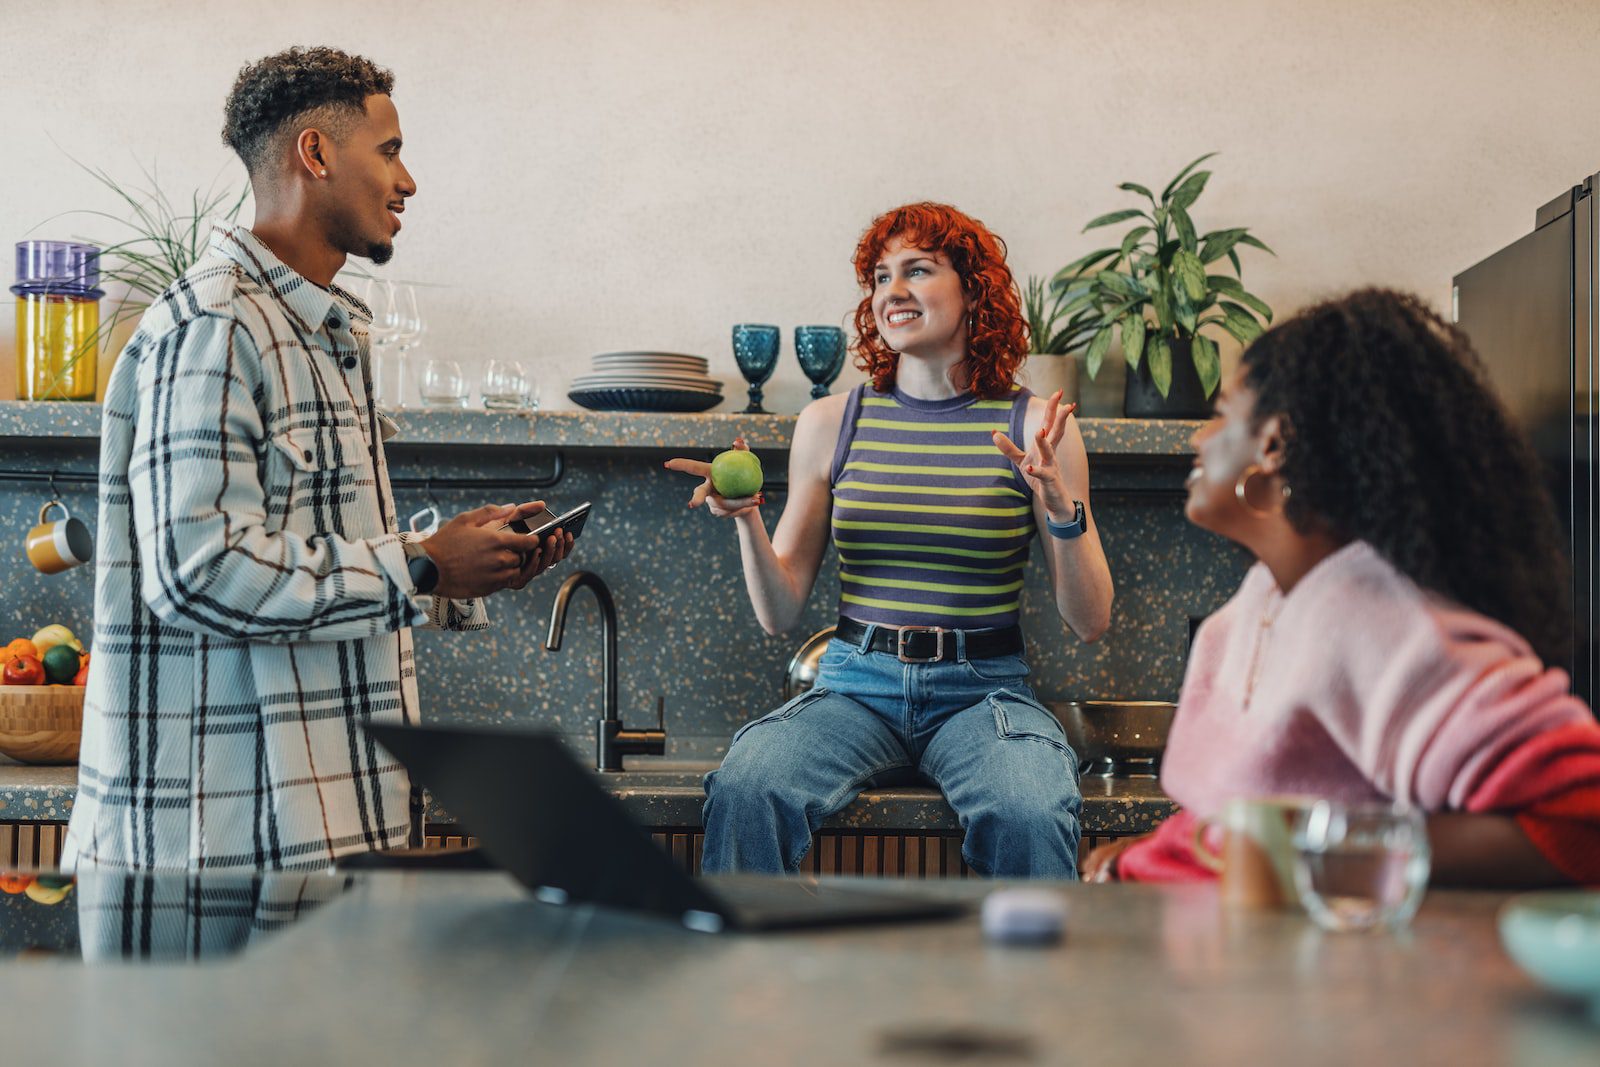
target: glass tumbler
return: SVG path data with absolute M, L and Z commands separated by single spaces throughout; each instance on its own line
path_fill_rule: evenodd
M 459 364 L 454 359 L 431 357 L 423 361 L 418 376 L 418 390 L 424 405 L 431 408 L 464 408 L 467 404 L 467 391 L 464 377 Z
M 1331 931 L 1365 930 L 1381 926 L 1400 928 L 1408 924 L 1421 903 L 1429 876 L 1431 856 L 1423 813 L 1407 805 L 1378 803 L 1347 805 L 1319 799 L 1300 816 L 1292 837 L 1295 882 L 1307 911 L 1318 926 Z
M 508 411 L 529 410 L 531 390 L 528 376 L 523 366 L 519 361 L 507 359 L 490 359 L 485 366 L 481 384 L 481 391 L 484 407 L 489 410 Z

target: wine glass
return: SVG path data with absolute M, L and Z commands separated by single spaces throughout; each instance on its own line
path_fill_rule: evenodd
M 361 280 L 359 291 L 373 318 L 368 328 L 371 353 L 372 393 L 377 406 L 385 412 L 397 412 L 404 408 L 405 370 L 403 355 L 390 349 L 396 338 L 396 321 L 394 284 L 386 280 L 368 276 Z
M 780 348 L 781 332 L 777 326 L 758 324 L 738 324 L 732 328 L 732 340 L 735 359 L 741 373 L 749 384 L 749 403 L 742 413 L 753 414 L 768 414 L 761 404 L 763 393 L 761 386 L 770 378 L 776 366 Z
M 522 364 L 518 360 L 496 358 L 488 360 L 482 377 L 481 390 L 484 406 L 488 410 L 522 411 L 534 406 L 531 401 L 533 391 L 527 374 Z
M 409 283 L 395 283 L 392 319 L 401 380 L 405 380 L 407 366 L 416 362 L 415 350 L 423 334 L 427 332 L 427 324 L 420 312 L 417 288 Z
M 795 327 L 795 350 L 803 372 L 814 384 L 810 395 L 814 400 L 828 395 L 830 385 L 842 370 L 846 352 L 844 332 L 838 327 L 821 325 Z

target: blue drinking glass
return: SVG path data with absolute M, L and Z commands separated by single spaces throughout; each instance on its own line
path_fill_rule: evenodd
M 795 327 L 795 350 L 803 371 L 814 384 L 811 393 L 813 400 L 828 395 L 830 385 L 842 370 L 846 353 L 845 334 L 838 326 L 810 325 Z
M 749 384 L 749 403 L 742 413 L 753 414 L 768 414 L 761 404 L 763 392 L 761 387 L 771 376 L 776 366 L 780 349 L 781 331 L 777 326 L 760 324 L 737 324 L 732 329 L 732 342 L 736 362 L 741 373 Z

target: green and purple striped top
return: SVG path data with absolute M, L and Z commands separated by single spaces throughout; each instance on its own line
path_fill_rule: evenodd
M 840 562 L 840 614 L 867 623 L 973 629 L 1008 626 L 1018 621 L 1024 572 L 1035 527 L 1031 489 L 991 439 L 997 429 L 1020 441 L 1030 391 L 1014 385 L 1011 397 L 987 401 L 970 394 L 931 402 L 901 393 L 879 394 L 864 383 L 853 391 L 847 403 L 832 466 L 832 534 Z

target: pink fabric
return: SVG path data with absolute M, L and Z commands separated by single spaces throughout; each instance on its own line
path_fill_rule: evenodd
M 1557 868 L 1578 883 L 1600 886 L 1600 726 L 1592 723 L 1563 727 L 1528 741 L 1490 774 L 1468 800 L 1467 810 L 1475 812 L 1515 812 L 1523 832 Z
M 1284 597 L 1262 563 L 1252 568 L 1234 597 L 1202 626 L 1196 638 L 1161 773 L 1164 790 L 1194 817 L 1211 817 L 1232 797 L 1305 793 L 1350 802 L 1401 798 L 1427 811 L 1468 810 L 1483 793 L 1511 756 L 1536 738 L 1567 727 L 1597 730 L 1589 708 L 1568 693 L 1565 672 L 1544 668 L 1524 639 L 1505 626 L 1419 588 L 1363 542 L 1353 542 L 1320 563 Z M 1159 877 L 1188 847 L 1188 834 L 1159 834 L 1122 853 L 1118 871 L 1132 877 L 1143 868 Z

